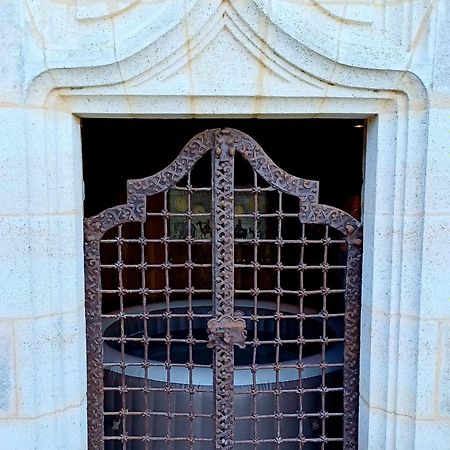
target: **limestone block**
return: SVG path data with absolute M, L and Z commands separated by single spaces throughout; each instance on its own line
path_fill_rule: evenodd
M 386 446 L 386 441 L 388 437 L 386 426 L 387 417 L 386 413 L 382 410 L 374 408 L 370 408 L 362 402 L 360 403 L 359 426 L 359 448 L 370 450 L 390 448 Z
M 448 285 L 448 280 L 450 280 L 450 267 L 448 256 L 450 253 L 450 215 L 436 216 L 430 215 L 425 218 L 422 256 L 420 261 L 422 270 L 420 315 L 424 318 L 429 318 L 450 320 L 450 295 Z
M 0 353 L 0 419 L 13 416 L 15 413 L 15 390 L 14 367 L 14 331 L 12 323 L 4 322 L 0 322 L 0 348 L 2 349 Z
M 31 301 L 31 282 L 30 277 L 31 259 L 29 250 L 30 246 L 29 225 L 25 219 L 20 219 L 13 217 L 0 217 L 0 234 L 9 238 L 3 240 L 2 247 L 2 253 L 4 257 L 0 258 L 0 288 L 2 292 L 2 300 L 0 303 L 0 317 L 5 318 L 9 318 L 24 315 L 28 316 L 32 314 Z
M 22 16 L 21 12 L 22 8 L 22 3 L 15 0 L 1 0 L 0 5 L 0 53 L 2 56 L 2 61 L 0 64 L 0 102 L 6 102 L 11 103 L 19 101 L 22 97 L 24 88 L 21 75 L 23 68 L 23 61 L 21 57 L 21 49 L 22 39 L 21 31 Z
M 415 427 L 415 449 L 420 450 L 424 449 L 441 450 L 448 450 L 449 445 L 450 427 L 450 421 L 419 421 Z
M 448 99 L 448 95 L 450 92 L 450 84 L 448 80 L 450 71 L 450 47 L 448 44 L 448 30 L 450 27 L 450 11 L 447 4 L 444 2 L 438 2 L 437 5 L 436 20 L 437 24 L 436 31 L 436 39 L 434 47 L 433 84 L 434 90 L 440 93 L 441 100 L 443 97 Z M 447 95 L 445 97 L 441 94 Z
M 359 443 L 359 448 L 367 448 L 367 443 L 369 439 L 368 432 L 369 434 L 369 420 L 370 420 L 368 404 L 360 397 L 359 408 L 359 423 L 358 427 L 359 433 L 358 437 Z
M 430 419 L 436 415 L 436 405 L 438 400 L 439 388 L 437 381 L 438 377 L 438 363 L 444 350 L 440 348 L 439 321 L 424 320 L 420 322 L 419 330 L 417 372 L 416 401 L 416 416 L 421 420 Z
M 400 247 L 394 249 L 397 258 L 394 266 L 398 276 L 397 282 L 400 296 L 397 301 L 393 300 L 392 312 L 413 316 L 417 318 L 420 313 L 420 292 L 422 245 L 422 237 L 423 217 L 411 215 L 409 215 L 398 221 L 399 231 L 401 234 Z
M 7 237 L 2 244 L 2 253 L 6 256 L 0 259 L 0 285 L 3 295 L 0 304 L 0 318 L 30 318 L 79 310 L 84 303 L 82 216 L 72 215 L 49 215 L 47 216 L 31 216 L 22 218 L 12 217 L 0 217 L 0 232 Z
M 388 436 L 384 445 L 386 449 L 407 450 L 415 449 L 420 450 L 425 447 L 416 446 L 416 442 L 413 430 L 415 423 L 414 417 L 405 415 L 395 414 L 389 414 L 387 417 L 387 432 Z M 430 447 L 430 449 L 434 447 Z
M 383 117 L 372 118 L 368 123 L 367 146 L 365 165 L 364 204 L 364 213 L 373 215 L 376 211 L 377 216 L 389 214 L 393 214 L 396 200 L 396 195 L 399 189 L 399 181 L 401 187 L 401 174 L 396 173 L 392 170 L 398 162 L 398 160 L 404 158 L 402 148 L 398 148 L 397 139 L 397 130 L 395 125 L 398 123 L 398 117 L 396 111 L 390 111 L 383 114 Z M 394 147 L 397 151 L 391 151 Z
M 25 139 L 25 112 L 19 108 L 5 107 L 0 107 L 0 114 L 0 207 L 0 216 L 5 214 L 9 215 L 27 211 L 28 207 L 27 201 L 28 193 L 28 189 L 27 178 L 28 172 Z
M 386 379 L 391 393 L 388 403 L 387 409 L 398 415 L 409 417 L 413 420 L 416 413 L 416 401 L 418 377 L 417 365 L 419 350 L 418 345 L 419 321 L 415 319 L 401 316 L 399 321 L 392 321 L 390 333 L 394 342 L 397 347 L 396 352 L 394 347 L 389 364 L 389 375 Z
M 450 184 L 450 159 L 449 155 L 450 141 L 450 133 L 448 133 L 450 112 L 450 97 L 438 92 L 435 98 L 435 107 L 430 110 L 429 143 L 427 154 L 427 174 L 425 203 L 426 213 L 430 215 L 445 215 L 450 216 L 450 204 L 449 200 Z
M 79 127 L 74 116 L 65 112 L 49 111 L 29 112 L 26 127 L 26 145 L 28 170 L 27 177 L 29 197 L 29 211 L 34 214 L 62 213 L 67 214 L 82 211 L 82 166 Z
M 52 450 L 87 450 L 86 411 L 86 404 L 84 399 L 80 404 L 52 414 L 40 416 L 34 419 L 12 419 L 0 421 L 0 449 L 11 450 L 35 450 L 39 449 Z
M 0 108 L 0 123 L 2 139 L 0 139 L 0 201 L 0 214 L 18 215 L 25 214 L 71 213 L 82 210 L 82 168 L 80 134 L 76 119 L 71 113 L 33 109 L 22 109 Z
M 450 324 L 448 323 L 442 325 L 440 344 L 438 351 L 439 352 L 437 357 L 440 359 L 440 370 L 438 375 L 439 403 L 439 414 L 443 417 L 447 418 L 448 422 L 450 419 Z
M 84 310 L 80 308 L 78 312 L 53 315 L 41 318 L 17 321 L 15 326 L 16 338 L 16 379 L 18 395 L 18 417 L 22 419 L 33 419 L 43 415 L 50 415 L 71 408 L 78 408 L 86 395 L 85 328 Z M 64 303 L 64 296 L 60 299 Z
M 388 401 L 388 396 L 390 395 L 389 386 L 387 382 L 388 377 L 392 375 L 389 365 L 394 360 L 396 351 L 394 336 L 391 335 L 390 323 L 388 314 L 373 314 L 369 311 L 363 308 L 361 319 L 362 326 L 361 343 L 360 370 L 360 393 L 363 402 L 375 408 L 384 408 Z
M 435 415 L 433 397 L 437 392 L 435 371 L 437 366 L 438 350 L 438 323 L 429 321 L 419 325 L 418 321 L 411 318 L 370 312 L 363 308 L 361 319 L 362 325 L 361 357 L 360 364 L 361 369 L 360 388 L 362 402 L 373 408 L 386 411 L 386 414 L 425 418 Z M 364 328 L 370 326 L 369 336 Z
M 393 271 L 391 264 L 397 256 L 393 254 L 392 241 L 398 240 L 399 232 L 398 227 L 394 231 L 394 218 L 390 215 L 373 215 L 369 213 L 364 213 L 363 221 L 364 225 L 364 236 L 374 236 L 374 240 L 364 241 L 363 248 L 363 274 L 362 289 L 363 303 L 364 307 L 371 311 L 377 311 L 384 314 L 390 312 L 392 279 L 396 275 Z

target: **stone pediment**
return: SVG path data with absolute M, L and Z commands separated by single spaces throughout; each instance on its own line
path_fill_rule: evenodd
M 344 96 L 354 96 L 348 89 L 371 89 L 382 90 L 398 82 L 398 76 L 395 71 L 373 72 L 361 66 L 343 64 L 331 55 L 314 50 L 315 43 L 306 44 L 299 31 L 289 30 L 279 16 L 281 11 L 279 7 L 268 10 L 263 1 L 247 2 L 236 0 L 220 2 L 191 2 L 182 19 L 170 24 L 163 23 L 165 30 L 161 36 L 148 35 L 135 50 L 125 48 L 119 32 L 114 39 L 114 59 L 99 58 L 95 64 L 92 51 L 84 63 L 77 57 L 78 62 L 72 66 L 69 59 L 63 62 L 54 53 L 46 68 L 33 81 L 28 92 L 28 102 L 43 103 L 51 92 L 72 96 L 84 95 L 139 96 L 215 96 L 266 97 L 323 97 L 342 89 L 346 90 Z M 113 21 L 118 30 L 125 16 L 139 10 L 141 2 L 131 2 L 124 12 L 119 11 L 111 18 L 98 18 L 99 21 Z M 356 19 L 345 18 L 354 26 L 371 28 L 367 14 L 355 25 Z M 301 2 L 290 6 L 297 12 L 305 5 Z M 323 14 L 324 9 L 315 6 L 311 12 Z M 331 20 L 335 22 L 339 11 L 335 11 Z M 273 5 L 281 5 L 283 0 L 277 0 Z M 135 42 L 136 31 L 130 39 Z M 165 5 L 160 14 L 165 14 Z M 409 89 L 403 80 L 402 85 Z M 125 1 L 116 5 L 125 5 Z
M 126 82 L 125 86 L 127 93 L 137 95 L 237 95 L 248 96 L 249 94 L 257 96 L 308 95 L 322 95 L 325 84 L 292 66 L 289 62 L 277 55 L 271 50 L 253 33 L 248 29 L 244 30 L 229 16 L 227 15 L 210 29 L 204 30 L 155 67 Z

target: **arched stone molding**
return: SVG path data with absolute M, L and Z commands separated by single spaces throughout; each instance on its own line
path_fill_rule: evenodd
M 307 0 L 295 2 L 288 0 L 255 0 L 255 2 L 279 27 L 317 52 L 341 63 L 353 66 L 392 69 L 404 68 L 411 55 L 417 36 L 423 34 L 423 29 L 427 24 L 431 11 L 437 4 L 431 0 L 424 0 L 400 2 L 365 0 L 336 1 L 330 0 Z M 333 39 L 338 35 L 340 39 Z
M 96 87 L 115 86 L 123 95 L 129 83 L 145 74 L 151 79 L 161 68 L 175 59 L 191 60 L 195 55 L 191 52 L 200 51 L 225 28 L 246 48 L 255 54 L 259 53 L 260 61 L 265 68 L 270 63 L 270 72 L 280 65 L 287 65 L 297 77 L 321 81 L 324 89 L 334 86 L 341 86 L 374 91 L 384 91 L 403 92 L 422 103 L 426 101 L 426 92 L 419 78 L 407 70 L 377 69 L 344 65 L 326 56 L 327 52 L 319 53 L 310 46 L 299 40 L 300 36 L 288 32 L 287 27 L 282 28 L 272 21 L 270 11 L 266 15 L 257 4 L 235 0 L 215 3 L 214 8 L 209 4 L 198 2 L 192 7 L 186 10 L 186 14 L 178 23 L 156 39 L 154 34 L 149 35 L 147 44 L 135 52 L 123 58 L 118 57 L 116 61 L 105 65 L 92 64 L 73 66 L 66 64 L 48 68 L 35 77 L 28 88 L 27 101 L 34 105 L 42 105 L 51 91 L 63 88 L 75 89 Z M 263 91 L 248 94 L 264 95 Z M 186 94 L 195 96 L 195 91 Z M 220 93 L 227 94 L 226 90 Z
M 222 2 L 189 2 L 183 17 L 167 26 L 163 33 L 143 32 L 138 50 L 116 52 L 114 62 L 95 63 L 87 59 L 83 62 L 78 55 L 66 65 L 56 60 L 37 76 L 29 86 L 26 101 L 29 106 L 49 110 L 47 126 L 58 127 L 51 119 L 52 112 L 70 115 L 105 117 L 209 117 L 213 116 L 274 117 L 362 117 L 368 120 L 364 223 L 366 236 L 364 253 L 360 419 L 361 423 L 360 448 L 414 448 L 416 420 L 426 420 L 423 401 L 410 394 L 417 393 L 419 352 L 417 348 L 421 318 L 421 267 L 428 117 L 427 91 L 419 77 L 410 71 L 388 67 L 373 68 L 339 63 L 332 41 L 324 51 L 301 33 L 294 32 L 263 2 L 246 2 L 234 0 Z M 115 21 L 137 11 L 141 2 L 135 2 L 122 12 L 114 12 Z M 244 66 L 244 77 L 229 77 Z M 72 152 L 80 154 L 80 146 L 77 140 Z M 350 26 L 370 28 L 369 24 L 353 24 Z M 208 84 L 201 77 L 202 71 L 208 75 Z
M 197 23 L 204 24 L 221 8 L 222 0 L 205 1 L 199 0 L 99 0 L 93 2 L 82 0 L 39 0 L 31 2 L 23 0 L 27 5 L 27 20 L 33 29 L 32 40 L 38 38 L 47 68 L 88 66 L 95 64 L 107 65 L 137 53 L 182 22 L 186 25 L 186 18 L 190 11 L 195 11 L 195 20 L 187 25 L 195 28 Z M 428 26 L 430 13 L 435 8 L 436 0 L 417 0 L 402 2 L 363 0 L 349 0 L 339 2 L 324 0 L 233 0 L 227 2 L 243 14 L 258 9 L 285 32 L 315 51 L 341 63 L 357 67 L 387 68 L 400 70 L 406 67 L 424 27 Z

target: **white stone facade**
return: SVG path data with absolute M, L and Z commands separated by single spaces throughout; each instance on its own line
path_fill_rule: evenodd
M 79 450 L 86 449 L 86 375 L 82 230 L 83 194 L 79 117 L 355 117 L 368 119 L 363 219 L 365 234 L 363 273 L 360 423 L 360 449 L 448 449 L 450 440 L 450 205 L 450 44 L 450 4 L 445 0 L 45 0 L 0 0 L 0 230 L 2 255 L 0 267 L 0 449 Z

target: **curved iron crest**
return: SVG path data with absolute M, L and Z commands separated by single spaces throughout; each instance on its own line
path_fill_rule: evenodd
M 99 236 L 114 226 L 131 221 L 141 221 L 145 219 L 145 209 L 146 197 L 163 191 L 172 187 L 186 175 L 200 158 L 209 151 L 226 147 L 242 155 L 256 172 L 266 181 L 276 189 L 299 198 L 302 203 L 300 219 L 303 223 L 327 224 L 337 229 L 346 235 L 351 233 L 360 227 L 360 223 L 346 212 L 334 207 L 318 204 L 319 186 L 318 181 L 304 179 L 289 174 L 275 164 L 256 141 L 248 135 L 237 129 L 227 128 L 223 129 L 212 129 L 199 133 L 190 140 L 171 164 L 159 172 L 148 177 L 127 181 L 127 203 L 107 209 L 97 215 L 85 220 L 86 225 L 90 230 L 90 235 Z
M 169 189 L 184 177 L 201 157 L 211 150 L 219 154 L 223 151 L 228 151 L 233 155 L 238 152 L 263 179 L 276 189 L 299 198 L 300 202 L 299 220 L 303 223 L 321 224 L 328 225 L 342 232 L 348 244 L 345 327 L 344 376 L 344 448 L 356 450 L 358 443 L 359 358 L 359 347 L 362 245 L 362 224 L 343 210 L 318 203 L 319 182 L 292 176 L 276 165 L 252 137 L 236 129 L 226 128 L 207 130 L 196 135 L 186 144 L 176 159 L 168 166 L 156 174 L 141 179 L 129 180 L 127 184 L 127 203 L 107 209 L 97 215 L 85 219 L 85 274 L 88 374 L 88 414 L 89 446 L 90 450 L 97 450 L 103 448 L 103 370 L 100 285 L 100 240 L 105 232 L 117 225 L 135 221 L 145 221 L 146 197 Z

